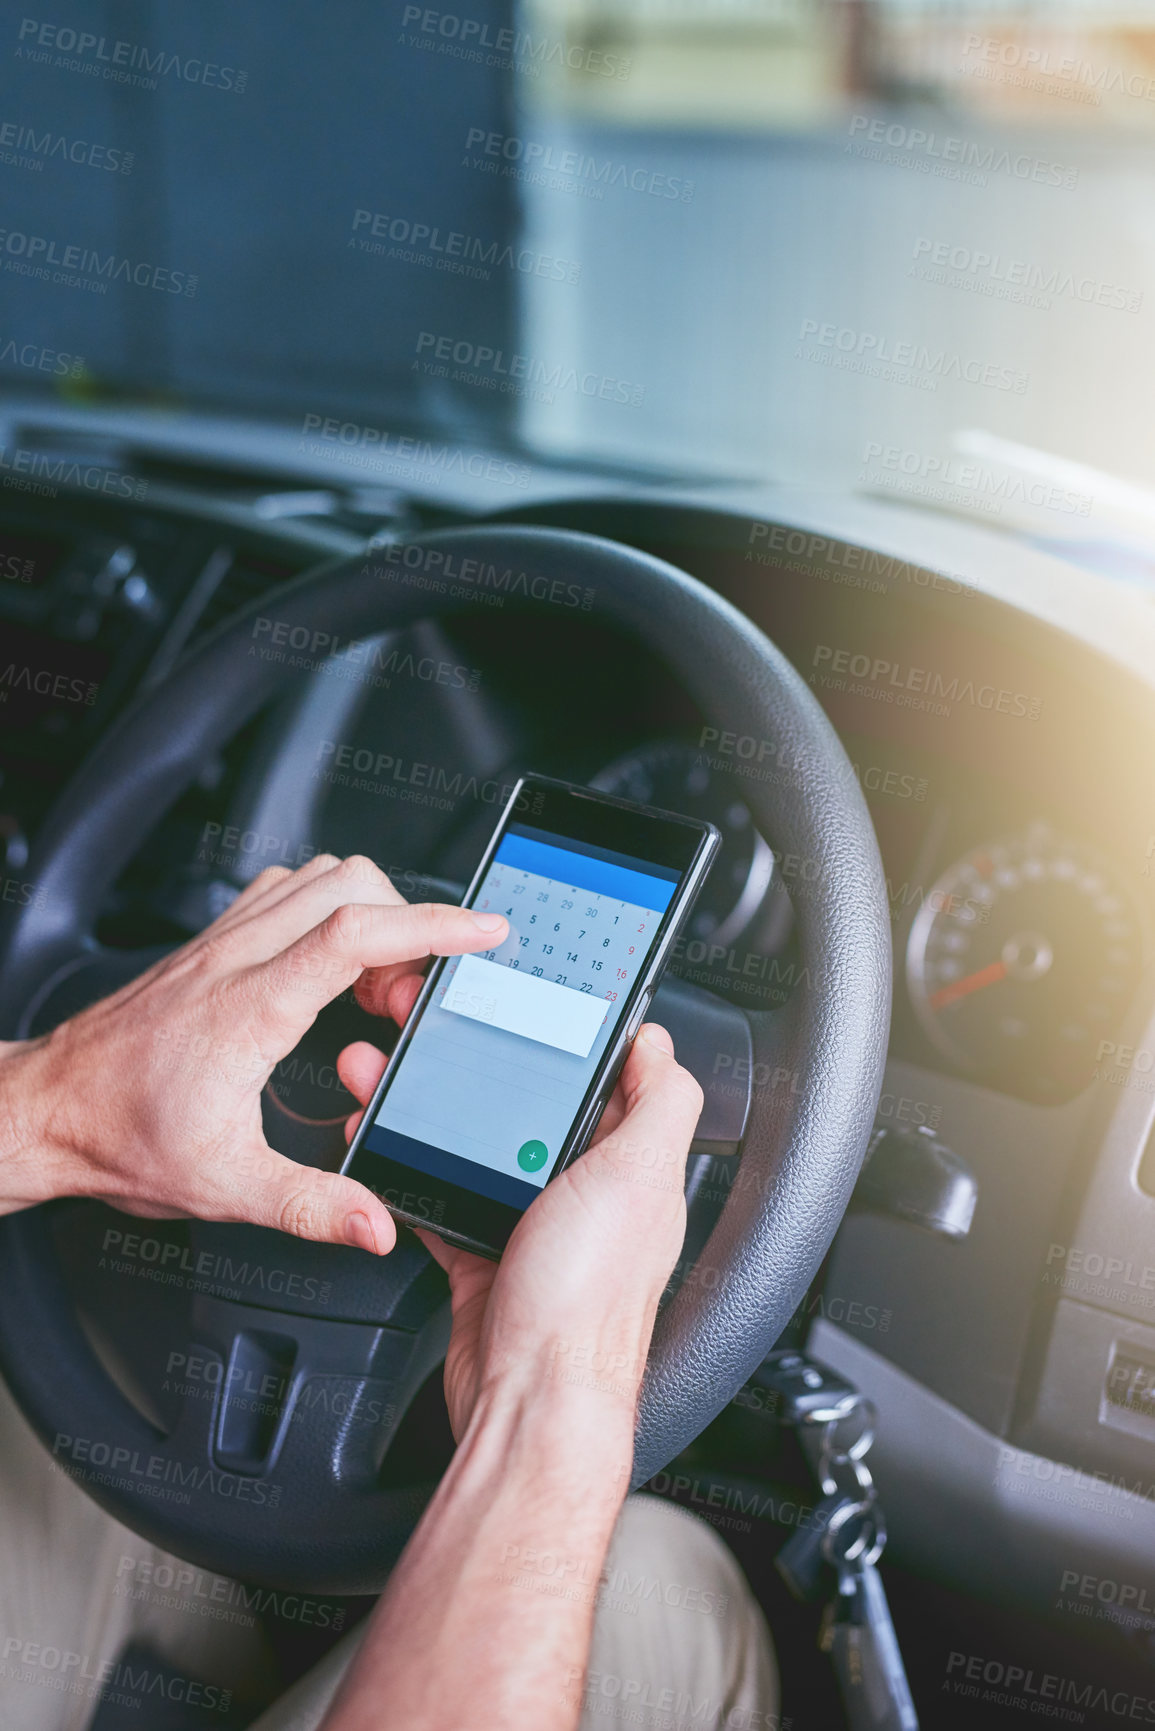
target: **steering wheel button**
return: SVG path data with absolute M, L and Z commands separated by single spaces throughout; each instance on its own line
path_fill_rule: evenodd
M 297 1352 L 296 1341 L 290 1336 L 265 1330 L 247 1330 L 236 1335 L 224 1375 L 214 1453 L 217 1463 L 228 1471 L 260 1475 L 274 1439 L 292 1377 Z

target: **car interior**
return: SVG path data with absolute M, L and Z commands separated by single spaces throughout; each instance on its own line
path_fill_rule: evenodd
M 203 929 L 265 866 L 367 854 L 410 900 L 460 900 L 517 777 L 535 771 L 717 824 L 724 844 L 653 1005 L 706 1096 L 689 1166 L 687 1238 L 660 1316 L 638 1435 L 636 1485 L 709 1521 L 737 1557 L 764 1609 L 780 1660 L 782 1725 L 1016 1726 L 1025 1712 L 1093 1726 L 1155 1719 L 1155 629 L 1155 490 L 1147 406 L 1154 31 L 1141 9 L 942 6 L 922 0 L 460 0 L 462 8 L 105 4 L 6 20 L 0 432 L 0 989 L 5 1039 L 42 1033 Z M 385 1262 L 243 1226 L 131 1218 L 95 1201 L 65 1201 L 0 1220 L 0 1372 L 32 1428 L 104 1509 L 251 1611 L 254 1665 L 228 1707 L 141 1718 L 99 1702 L 88 1725 L 248 1725 L 370 1609 L 454 1450 L 439 1378 L 447 1334 L 446 1278 L 409 1231 Z M 916 1718 L 849 1718 L 831 1656 L 809 1518 L 836 1484 L 812 1437 L 856 1414 L 855 1463 Z M 334 1066 L 349 1039 L 396 1037 L 345 993 L 274 1073 L 262 1102 L 268 1140 L 296 1160 L 337 1169 L 352 1101 Z

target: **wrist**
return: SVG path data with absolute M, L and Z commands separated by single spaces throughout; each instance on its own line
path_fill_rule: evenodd
M 543 1699 L 558 1700 L 561 1683 L 583 1674 L 612 1531 L 629 1486 L 633 1449 L 633 1406 L 608 1406 L 585 1391 L 511 1366 L 509 1373 L 484 1378 L 456 1453 L 374 1612 L 373 1625 L 332 1712 L 333 1731 L 366 1731 L 380 1723 L 381 1701 L 388 1698 L 397 1724 L 423 1728 L 537 1723 Z M 562 1700 L 564 1723 L 573 1723 L 569 1700 Z
M 53 1130 L 55 1114 L 51 1079 L 45 1072 L 43 1039 L 26 1041 L 0 1042 L 0 1212 L 5 1213 L 77 1192 L 74 1170 L 75 1159 Z
M 543 1357 L 540 1374 L 541 1389 L 549 1392 L 558 1403 L 577 1408 L 617 1409 L 628 1422 L 632 1434 L 653 1323 L 642 1326 L 573 1330 L 552 1339 Z
M 493 1389 L 508 1402 L 517 1402 L 540 1423 L 547 1423 L 551 1414 L 566 1414 L 570 1421 L 581 1422 L 585 1413 L 600 1412 L 607 1423 L 614 1414 L 631 1437 L 653 1329 L 656 1304 L 622 1302 L 613 1316 L 584 1315 L 570 1323 L 561 1321 L 534 1338 L 526 1339 L 524 1330 L 514 1333 L 500 1355 L 492 1350 L 487 1354 L 480 1387 Z
M 583 1396 L 576 1399 L 571 1391 L 513 1389 L 508 1383 L 481 1390 L 463 1438 L 425 1518 L 433 1534 L 466 1526 L 470 1534 L 468 1565 L 454 1561 L 462 1591 L 512 1596 L 520 1619 L 592 1618 L 613 1529 L 629 1490 L 633 1450 L 633 1425 Z
M 482 1384 L 456 1459 L 470 1476 L 493 1473 L 523 1496 L 531 1488 L 543 1512 L 579 1508 L 591 1531 L 610 1530 L 628 1491 L 633 1458 L 636 1394 L 625 1400 L 606 1396 L 599 1390 L 567 1382 L 555 1376 L 523 1377 Z

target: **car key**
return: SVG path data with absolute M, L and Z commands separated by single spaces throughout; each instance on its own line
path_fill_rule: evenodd
M 869 1551 L 841 1567 L 838 1594 L 825 1615 L 821 1645 L 831 1656 L 851 1731 L 918 1731 L 918 1721 L 881 1577 Z
M 867 1512 L 867 1503 L 846 1490 L 835 1490 L 814 1506 L 810 1524 L 795 1531 L 779 1549 L 774 1559 L 775 1568 L 794 1597 L 805 1602 L 814 1602 L 828 1592 L 834 1572 L 829 1554 L 830 1544 L 836 1534 L 844 1533 L 847 1523 Z
M 753 1379 L 756 1384 L 774 1392 L 779 1404 L 776 1416 L 784 1425 L 805 1425 L 826 1424 L 845 1418 L 862 1403 L 862 1397 L 840 1374 L 794 1350 L 783 1350 L 769 1355 L 759 1367 Z

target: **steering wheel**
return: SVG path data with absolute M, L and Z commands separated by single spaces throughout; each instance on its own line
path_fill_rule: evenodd
M 193 1222 L 183 1250 L 145 1223 L 72 1201 L 26 1211 L 0 1220 L 0 1366 L 23 1412 L 66 1471 L 127 1527 L 197 1565 L 273 1587 L 353 1594 L 379 1591 L 425 1500 L 381 1470 L 405 1409 L 444 1353 L 447 1327 L 443 1276 L 412 1236 L 381 1262 L 353 1249 L 308 1244 L 264 1229 Z M 881 861 L 863 796 L 837 737 L 803 678 L 743 614 L 700 582 L 652 556 L 585 534 L 498 525 L 442 532 L 312 570 L 277 592 L 276 613 L 291 646 L 355 640 L 469 607 L 473 592 L 451 572 L 511 572 L 510 603 L 550 614 L 579 585 L 588 613 L 656 650 L 718 729 L 772 744 L 787 773 L 748 781 L 746 800 L 792 886 L 801 965 L 790 1000 L 778 1010 L 748 1015 L 752 1075 L 790 1082 L 754 1088 L 737 1181 L 701 1255 L 717 1279 L 683 1282 L 658 1316 L 644 1381 L 635 1441 L 635 1486 L 668 1464 L 728 1403 L 773 1345 L 812 1280 L 851 1196 L 880 1092 L 890 1009 L 890 922 Z M 111 727 L 48 817 L 27 872 L 39 892 L 12 915 L 0 970 L 6 1036 L 49 1025 L 139 973 L 159 952 L 104 949 L 92 934 L 104 898 L 151 830 L 209 759 L 285 687 L 285 667 L 252 656 L 253 620 L 270 606 L 266 598 L 224 625 Z M 137 1231 L 132 1289 L 161 1301 L 174 1285 L 192 1296 L 173 1371 L 151 1402 L 131 1398 L 108 1345 L 83 1324 L 60 1245 L 60 1210 L 117 1222 L 100 1240 L 113 1260 Z M 696 993 L 701 1015 L 717 1001 Z

